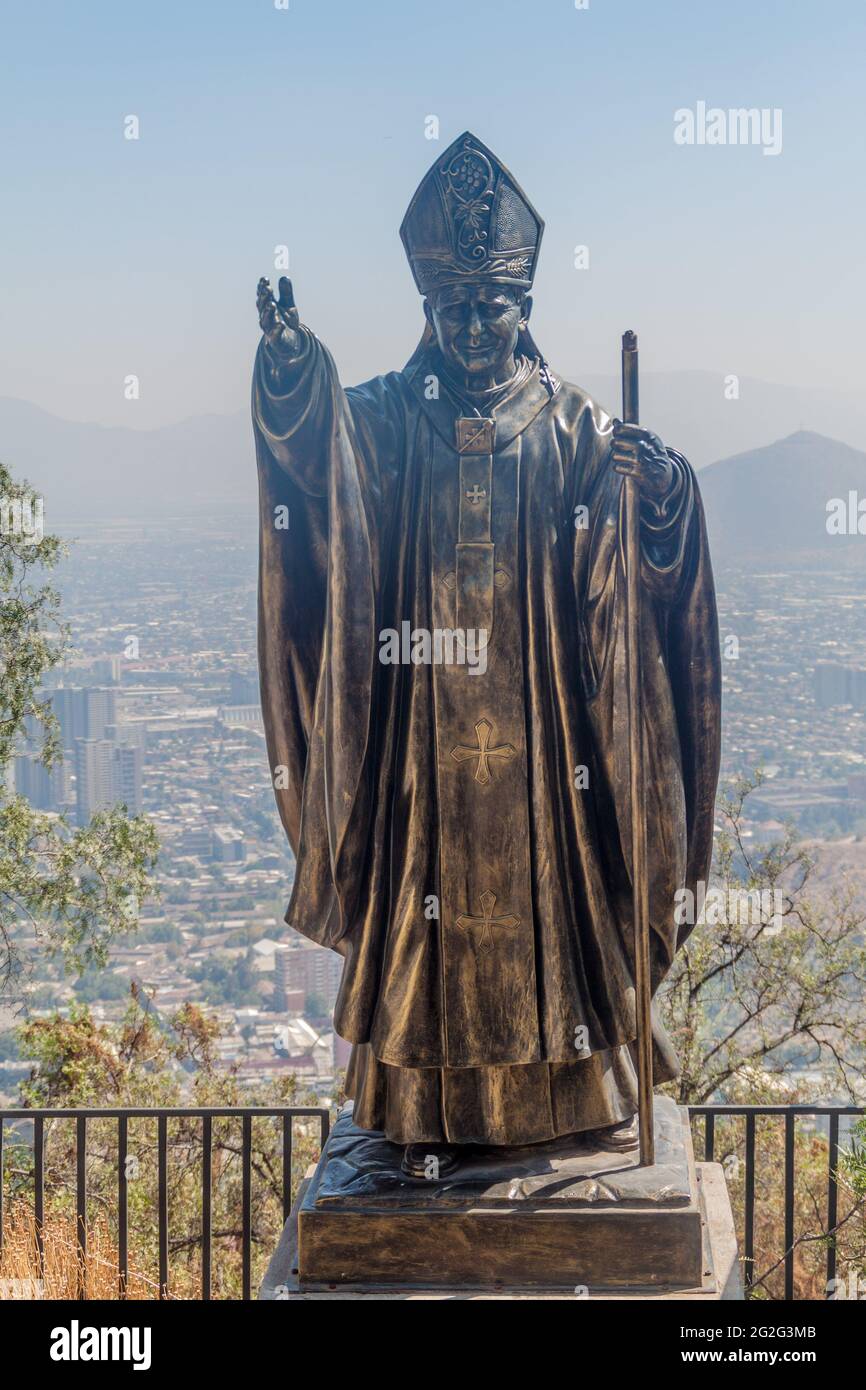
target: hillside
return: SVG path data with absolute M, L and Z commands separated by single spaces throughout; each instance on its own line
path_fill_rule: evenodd
M 834 498 L 848 499 L 850 491 L 866 500 L 866 454 L 822 435 L 801 431 L 762 448 L 755 449 L 715 463 L 702 471 L 700 481 L 706 508 L 712 553 L 716 562 L 749 557 L 754 563 L 773 556 L 773 563 L 810 556 L 833 562 L 866 564 L 866 535 L 838 536 L 827 532 L 827 503 Z

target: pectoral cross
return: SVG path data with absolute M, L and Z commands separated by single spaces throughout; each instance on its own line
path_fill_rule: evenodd
M 496 894 L 488 890 L 481 894 L 479 899 L 483 915 L 479 917 L 463 914 L 456 918 L 456 925 L 463 931 L 470 931 L 474 928 L 480 926 L 481 930 L 478 946 L 480 951 L 490 951 L 494 944 L 491 927 L 516 928 L 520 923 L 520 918 L 512 914 L 507 914 L 497 917 L 492 916 L 497 899 Z
M 509 759 L 515 756 L 516 750 L 512 745 L 506 744 L 493 747 L 488 746 L 494 727 L 485 717 L 474 725 L 477 739 L 476 747 L 457 745 L 451 751 L 451 756 L 460 763 L 470 758 L 477 758 L 477 764 L 474 775 L 475 780 L 485 786 L 490 780 L 490 772 L 489 759 L 497 757 Z
M 459 417 L 455 422 L 457 451 L 461 454 L 487 455 L 493 453 L 495 433 L 495 422 L 492 418 L 476 417 Z

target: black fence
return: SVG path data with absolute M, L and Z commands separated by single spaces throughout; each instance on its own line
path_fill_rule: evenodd
M 167 1297 L 169 1282 L 169 1226 L 168 1222 L 169 1162 L 168 1121 L 184 1117 L 201 1119 L 202 1299 L 211 1298 L 212 1248 L 212 1131 L 215 1118 L 241 1120 L 241 1238 L 242 1298 L 252 1297 L 252 1123 L 257 1118 L 275 1118 L 282 1124 L 282 1200 L 284 1221 L 289 1216 L 293 1187 L 293 1120 L 300 1118 L 318 1117 L 322 1147 L 329 1133 L 329 1110 L 321 1107 L 230 1107 L 79 1109 L 0 1109 L 0 1250 L 2 1254 L 4 1182 L 3 1178 L 4 1126 L 13 1126 L 19 1140 L 22 1121 L 32 1125 L 33 1197 L 38 1271 L 42 1269 L 45 1198 L 45 1121 L 62 1119 L 75 1120 L 76 1234 L 81 1279 L 78 1296 L 83 1298 L 88 1236 L 87 1201 L 87 1126 L 92 1119 L 117 1121 L 117 1197 L 118 1295 L 125 1298 L 129 1279 L 128 1248 L 128 1120 L 142 1118 L 157 1122 L 157 1188 L 156 1217 L 159 1257 L 159 1298 Z M 716 1160 L 716 1118 L 725 1117 L 745 1118 L 744 1201 L 742 1251 L 745 1288 L 752 1289 L 755 1276 L 755 1189 L 756 1119 L 775 1116 L 784 1127 L 784 1298 L 794 1298 L 795 1218 L 795 1129 L 797 1118 L 828 1121 L 826 1264 L 828 1298 L 837 1272 L 838 1169 L 840 1145 L 840 1119 L 866 1115 L 865 1107 L 822 1105 L 718 1105 L 689 1106 L 694 1130 L 703 1127 L 705 1161 Z
M 45 1187 L 45 1121 L 75 1120 L 76 1218 L 80 1299 L 85 1297 L 84 1277 L 87 1255 L 87 1123 L 96 1120 L 115 1120 L 117 1125 L 117 1199 L 118 1295 L 126 1298 L 129 1280 L 128 1243 L 128 1127 L 130 1119 L 157 1120 L 157 1192 L 156 1213 L 159 1255 L 159 1299 L 167 1297 L 169 1284 L 168 1163 L 168 1120 L 184 1118 L 201 1119 L 201 1192 L 202 1214 L 201 1247 L 202 1255 L 201 1298 L 210 1300 L 212 1280 L 212 1135 L 214 1118 L 229 1118 L 241 1121 L 241 1228 L 242 1298 L 251 1298 L 252 1238 L 252 1120 L 275 1117 L 282 1125 L 282 1189 L 283 1221 L 289 1216 L 293 1186 L 293 1119 L 318 1117 L 322 1147 L 329 1134 L 329 1109 L 317 1107 L 159 1107 L 88 1109 L 0 1109 L 0 1251 L 2 1255 L 4 1201 L 4 1128 L 13 1123 L 17 1132 L 22 1122 L 32 1122 L 34 1214 L 37 1246 L 37 1278 L 42 1276 Z
M 837 1246 L 835 1235 L 838 1218 L 838 1178 L 840 1117 L 860 1118 L 866 1113 L 865 1107 L 833 1105 L 770 1105 L 766 1106 L 713 1104 L 688 1107 L 692 1122 L 702 1117 L 704 1121 L 704 1160 L 714 1162 L 716 1154 L 716 1117 L 745 1117 L 744 1214 L 742 1251 L 744 1283 L 747 1293 L 753 1286 L 755 1274 L 754 1243 L 755 1221 L 755 1175 L 756 1121 L 758 1117 L 778 1117 L 784 1125 L 784 1235 L 783 1239 L 784 1295 L 786 1300 L 794 1299 L 794 1263 L 796 1248 L 794 1224 L 795 1212 L 795 1125 L 798 1118 L 827 1118 L 829 1123 L 827 1178 L 826 1259 L 827 1298 L 831 1297 L 837 1270 Z

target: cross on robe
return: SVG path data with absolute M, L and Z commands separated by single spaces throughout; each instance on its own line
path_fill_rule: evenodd
M 481 917 L 462 914 L 456 918 L 456 925 L 463 931 L 469 931 L 480 926 L 481 932 L 478 945 L 481 951 L 488 951 L 493 948 L 494 942 L 491 930 L 491 926 L 510 928 L 516 928 L 520 923 L 520 918 L 512 914 L 504 914 L 498 917 L 492 916 L 498 895 L 488 890 L 481 894 L 479 899 L 482 911 Z
M 516 750 L 512 745 L 506 744 L 490 747 L 489 742 L 494 726 L 486 719 L 481 719 L 474 725 L 478 743 L 473 747 L 458 744 L 451 751 L 451 756 L 460 763 L 470 758 L 477 758 L 477 764 L 474 775 L 476 781 L 483 785 L 490 781 L 490 772 L 489 759 L 497 757 L 509 759 L 515 756 Z

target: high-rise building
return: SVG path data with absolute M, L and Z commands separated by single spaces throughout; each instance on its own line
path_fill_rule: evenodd
M 84 737 L 88 739 L 105 739 L 107 727 L 116 724 L 117 716 L 117 691 L 111 687 L 103 686 L 95 686 L 83 690 L 85 714 L 85 730 Z
M 850 675 L 850 702 L 857 711 L 866 711 L 866 669 L 852 669 Z
M 118 655 L 113 655 L 96 659 L 91 663 L 90 672 L 93 678 L 101 684 L 118 684 L 121 678 L 122 658 Z
M 242 862 L 245 854 L 243 836 L 240 831 L 228 825 L 216 825 L 212 831 L 212 857 L 217 862 Z
M 74 747 L 76 740 L 85 736 L 85 708 L 81 690 L 76 687 L 60 687 L 50 692 L 52 710 L 59 723 L 61 743 L 64 749 L 70 749 Z
M 14 790 L 25 798 L 37 810 L 56 811 L 62 809 L 70 800 L 70 781 L 68 764 L 57 762 L 50 769 L 42 763 L 36 753 L 26 752 L 15 757 L 14 764 Z
M 307 991 L 289 983 L 288 959 L 291 949 L 288 945 L 278 947 L 274 953 L 274 1001 L 277 1008 L 291 1015 L 303 1015 Z
M 813 679 L 813 689 L 816 701 L 821 708 L 830 708 L 851 704 L 855 709 L 866 711 L 866 670 L 831 662 L 817 662 Z
M 260 691 L 258 674 L 254 671 L 232 671 L 229 675 L 229 698 L 228 703 L 233 705 L 258 704 L 260 699 Z
M 123 742 L 114 744 L 113 775 L 114 799 L 125 804 L 130 814 L 138 814 L 142 808 L 142 750 L 140 744 Z
M 107 726 L 116 724 L 117 712 L 117 690 L 108 686 L 76 687 L 70 686 L 56 688 L 50 692 L 51 706 L 60 726 L 62 746 L 71 750 L 79 739 L 104 739 Z
M 76 765 L 76 805 L 79 824 L 86 824 L 94 812 L 122 802 L 132 815 L 142 810 L 142 750 L 138 744 L 120 743 L 104 738 L 94 739 L 86 738 L 77 740 L 75 745 Z
M 213 856 L 213 834 L 211 828 L 207 825 L 198 825 L 184 830 L 177 842 L 177 853 L 186 856 L 193 856 L 205 861 L 210 861 Z
M 114 746 L 109 740 L 79 738 L 75 744 L 76 784 L 76 805 L 79 824 L 86 824 L 94 812 L 109 807 L 113 802 L 113 756 Z
M 328 1010 L 333 1010 L 339 989 L 343 960 L 338 954 L 305 939 L 293 941 L 275 952 L 275 986 L 277 1007 L 287 1007 L 286 1001 L 299 990 L 304 996 L 315 995 L 323 1000 Z

